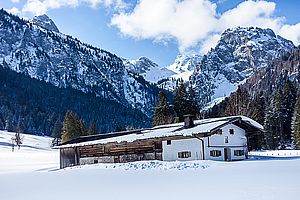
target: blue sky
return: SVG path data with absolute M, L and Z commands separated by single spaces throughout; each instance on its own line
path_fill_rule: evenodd
M 227 0 L 148 0 L 131 1 L 115 0 L 0 0 L 0 7 L 7 9 L 18 15 L 28 18 L 34 17 L 34 15 L 46 13 L 56 24 L 62 33 L 69 34 L 83 41 L 98 47 L 105 49 L 122 57 L 130 59 L 135 59 L 141 56 L 145 56 L 162 66 L 171 64 L 179 53 L 198 53 L 202 54 L 215 45 L 221 34 L 225 29 L 237 26 L 258 26 L 267 28 L 271 28 L 278 34 L 293 41 L 298 46 L 300 42 L 300 17 L 299 13 L 300 1 L 292 0 L 255 1 Z

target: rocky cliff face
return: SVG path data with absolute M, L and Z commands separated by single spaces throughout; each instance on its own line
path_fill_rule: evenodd
M 153 105 L 158 92 L 158 88 L 152 85 L 136 74 L 133 73 L 125 67 L 121 58 L 107 51 L 81 42 L 77 39 L 70 36 L 59 33 L 55 25 L 45 16 L 35 18 L 30 22 L 10 14 L 2 9 L 0 13 L 0 62 L 17 72 L 26 74 L 36 79 L 45 81 L 62 88 L 69 87 L 80 90 L 87 93 L 94 93 L 98 96 L 114 100 L 128 106 L 139 109 L 149 116 L 151 115 Z
M 267 66 L 273 59 L 278 57 L 289 50 L 294 47 L 293 43 L 279 36 L 275 35 L 271 29 L 251 28 L 238 28 L 226 30 L 221 36 L 221 38 L 216 47 L 206 54 L 203 57 L 200 63 L 196 67 L 191 77 L 191 82 L 194 86 L 198 94 L 199 101 L 203 104 L 229 95 L 232 91 L 236 90 L 237 86 L 250 77 L 258 70 Z
M 35 17 L 31 20 L 29 21 L 33 24 L 41 27 L 47 30 L 55 32 L 59 32 L 59 30 L 55 24 L 48 16 L 44 14 L 44 15 L 37 16 Z
M 266 95 L 270 95 L 274 90 L 279 83 L 286 77 L 298 84 L 300 80 L 300 46 L 292 49 L 284 54 L 280 57 L 274 60 L 266 67 L 261 69 L 248 79 L 242 86 L 242 88 L 248 89 L 250 93 L 253 94 L 265 93 Z

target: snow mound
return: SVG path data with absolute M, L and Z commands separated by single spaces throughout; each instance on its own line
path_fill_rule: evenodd
M 105 164 L 101 163 L 101 164 L 90 165 L 86 165 L 78 167 L 72 167 L 75 168 L 90 168 L 105 169 L 109 169 L 130 170 L 199 170 L 208 169 L 206 168 L 210 167 L 209 161 L 187 161 L 183 162 L 179 161 L 171 162 L 160 161 L 154 160 L 156 161 L 140 161 L 128 163 L 121 163 Z

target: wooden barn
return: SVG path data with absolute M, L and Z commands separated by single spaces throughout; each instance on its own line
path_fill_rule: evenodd
M 203 160 L 207 159 L 214 160 L 223 160 L 228 161 L 245 159 L 249 148 L 250 149 L 256 148 L 253 145 L 263 131 L 263 127 L 252 119 L 242 116 L 237 116 L 218 118 L 199 120 L 193 121 L 192 116 L 186 116 L 184 123 L 172 124 L 154 127 L 154 128 L 95 135 L 82 137 L 67 142 L 58 147 L 60 150 L 60 168 L 62 168 L 79 165 L 101 163 L 117 163 L 147 160 L 162 160 L 166 161 L 183 160 Z

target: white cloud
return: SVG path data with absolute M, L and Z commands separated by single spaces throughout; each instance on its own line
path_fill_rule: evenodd
M 167 40 L 171 38 L 176 38 L 182 50 L 194 45 L 200 40 L 206 38 L 211 30 L 215 27 L 217 22 L 216 17 L 216 5 L 206 0 L 187 0 L 183 1 L 171 0 L 141 0 L 131 13 L 122 13 L 114 16 L 110 24 L 117 26 L 123 34 L 140 39 L 144 39 Z
M 240 4 L 236 7 L 222 14 L 219 20 L 219 29 L 222 31 L 226 29 L 239 26 L 246 27 L 251 26 L 255 26 L 267 28 L 270 28 L 276 31 L 280 29 L 284 20 L 285 19 L 281 17 L 277 17 L 273 16 L 276 8 L 276 4 L 272 2 L 260 1 L 247 1 Z
M 285 25 L 280 29 L 279 34 L 283 37 L 288 39 L 294 42 L 294 44 L 299 45 L 300 43 L 300 23 L 293 25 Z
M 12 3 L 19 3 L 21 1 L 19 0 L 11 0 Z
M 167 41 L 174 38 L 178 43 L 180 52 L 182 52 L 199 44 L 202 46 L 200 52 L 204 53 L 215 45 L 221 34 L 225 29 L 240 26 L 254 26 L 273 29 L 275 33 L 280 34 L 284 37 L 291 40 L 297 44 L 300 42 L 300 23 L 292 26 L 288 25 L 284 25 L 285 18 L 274 15 L 277 5 L 273 2 L 249 0 L 241 3 L 236 7 L 223 13 L 216 13 L 217 5 L 208 0 L 140 0 L 133 10 L 115 15 L 111 20 L 111 24 L 119 28 L 120 32 L 127 36 L 139 39 L 150 39 Z
M 18 8 L 14 7 L 8 10 L 7 11 L 15 15 L 19 15 L 20 14 L 20 10 Z
M 114 7 L 118 9 L 122 9 L 127 5 L 122 1 L 124 0 L 27 0 L 27 1 L 24 6 L 20 11 L 20 12 L 25 13 L 33 13 L 34 15 L 38 15 L 45 14 L 48 10 L 57 9 L 63 7 L 77 7 L 81 5 L 86 5 L 95 8 L 102 5 L 106 7 Z
M 200 51 L 199 53 L 201 54 L 205 54 L 206 53 L 212 48 L 216 46 L 221 37 L 221 34 L 213 34 L 209 36 L 202 41 Z

